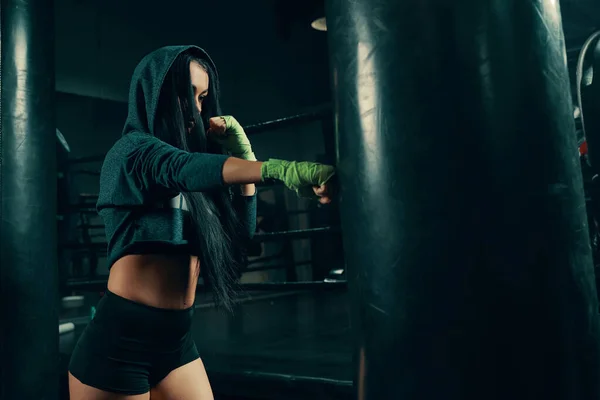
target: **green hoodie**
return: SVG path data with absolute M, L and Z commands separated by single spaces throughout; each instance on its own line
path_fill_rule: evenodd
M 195 246 L 190 246 L 192 239 L 189 235 L 187 212 L 181 202 L 173 207 L 172 200 L 182 192 L 195 192 L 223 188 L 222 171 L 223 165 L 228 156 L 224 155 L 185 152 L 154 137 L 154 122 L 160 91 L 167 72 L 178 55 L 189 49 L 194 49 L 204 59 L 212 64 L 212 60 L 205 51 L 195 46 L 172 46 L 159 49 L 148 55 L 139 63 L 133 74 L 129 95 L 129 112 L 122 136 L 108 152 L 101 169 L 99 198 L 97 209 L 104 222 L 108 246 L 108 262 L 109 268 L 120 258 L 128 254 L 169 253 L 184 253 L 194 254 Z M 251 238 L 255 230 L 256 218 L 256 196 L 246 197 L 234 194 L 233 205 L 244 228 L 244 236 Z

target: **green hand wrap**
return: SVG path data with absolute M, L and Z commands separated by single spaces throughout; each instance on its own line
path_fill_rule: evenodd
M 331 166 L 309 162 L 300 162 L 272 159 L 263 163 L 261 170 L 261 177 L 263 181 L 267 179 L 276 179 L 281 181 L 291 190 L 295 191 L 299 196 L 313 198 L 317 197 L 312 190 L 313 186 L 321 186 L 328 182 L 335 174 L 335 168 Z
M 227 151 L 234 157 L 250 161 L 255 161 L 257 160 L 252 150 L 251 144 L 241 125 L 239 123 L 233 116 L 220 116 L 225 121 L 226 127 L 226 132 L 224 136 L 215 137 L 215 140 Z

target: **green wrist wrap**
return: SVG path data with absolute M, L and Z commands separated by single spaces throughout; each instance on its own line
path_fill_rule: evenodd
M 335 170 L 332 166 L 309 162 L 300 162 L 272 159 L 263 163 L 261 170 L 261 176 L 263 181 L 267 179 L 274 179 L 282 181 L 285 186 L 304 197 L 308 195 L 311 197 L 315 196 L 312 190 L 312 186 L 321 186 L 328 182 L 335 174 Z
M 216 139 L 221 145 L 235 157 L 250 161 L 256 161 L 256 157 L 252 150 L 251 144 L 241 125 L 239 123 L 233 116 L 220 116 L 225 121 L 226 127 L 226 134 L 224 137 L 220 137 Z

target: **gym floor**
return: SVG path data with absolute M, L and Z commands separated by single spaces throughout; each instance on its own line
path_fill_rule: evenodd
M 193 330 L 197 346 L 205 364 L 217 399 L 346 399 L 352 396 L 352 350 L 347 293 L 342 290 L 329 291 L 259 292 L 244 293 L 233 315 L 212 307 L 210 296 L 198 295 Z M 61 322 L 76 322 L 76 330 L 60 336 L 60 347 L 62 382 L 66 391 L 66 371 L 71 352 L 88 319 L 83 313 L 88 309 L 83 307 L 80 314 L 62 318 Z

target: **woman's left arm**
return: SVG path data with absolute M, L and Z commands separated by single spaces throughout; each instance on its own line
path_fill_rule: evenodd
M 256 193 L 256 186 L 253 184 L 241 184 L 240 187 L 242 196 L 254 196 Z
M 228 116 L 210 118 L 210 127 L 208 131 L 209 137 L 217 142 L 234 157 L 250 161 L 256 161 L 250 142 L 242 127 L 234 117 Z M 241 233 L 244 238 L 251 239 L 254 235 L 256 228 L 256 186 L 253 184 L 243 184 L 238 188 L 234 188 L 233 206 L 242 225 L 242 231 Z
M 256 214 L 256 208 L 257 200 L 256 191 L 254 185 L 241 185 L 240 192 L 236 193 L 238 188 L 235 188 L 232 203 L 233 207 L 237 214 L 242 228 L 240 234 L 245 239 L 252 239 L 256 230 L 256 223 L 257 219 Z M 250 192 L 246 192 L 247 189 Z M 248 188 L 250 186 L 253 188 Z
M 334 167 L 321 165 L 313 163 L 301 163 L 278 160 L 270 160 L 264 163 L 251 163 L 251 168 L 246 161 L 257 161 L 249 141 L 241 125 L 231 116 L 211 118 L 208 133 L 210 138 L 218 143 L 233 156 L 226 161 L 223 167 L 223 174 L 225 183 L 242 183 L 231 180 L 232 176 L 247 174 L 256 168 L 260 167 L 261 180 L 265 178 L 282 180 L 286 186 L 299 194 L 317 198 L 323 204 L 329 203 L 333 194 L 329 181 L 335 173 Z M 244 228 L 243 233 L 249 238 L 253 237 L 256 227 L 256 188 L 254 184 L 250 184 L 243 182 L 239 189 L 234 191 L 234 207 Z

